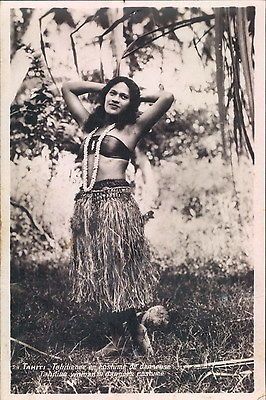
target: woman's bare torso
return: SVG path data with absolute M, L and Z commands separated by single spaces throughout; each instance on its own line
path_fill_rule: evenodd
M 128 161 L 119 159 L 114 159 L 100 155 L 99 162 L 98 172 L 97 174 L 96 181 L 98 181 L 108 179 L 125 179 L 125 173 L 128 163 Z M 92 173 L 92 169 L 94 164 L 94 156 L 93 154 L 88 156 L 88 183 L 90 182 Z

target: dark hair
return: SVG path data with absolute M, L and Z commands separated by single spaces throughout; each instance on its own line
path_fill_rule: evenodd
M 106 114 L 104 107 L 105 99 L 107 94 L 113 86 L 120 82 L 125 83 L 129 89 L 130 101 L 129 107 L 127 109 L 116 116 L 112 116 L 111 121 L 115 123 L 118 129 L 122 129 L 126 124 L 132 124 L 136 122 L 137 114 L 140 103 L 140 91 L 138 86 L 132 79 L 123 76 L 119 76 L 112 79 L 107 83 L 99 94 L 99 104 L 96 108 L 94 112 L 88 118 L 84 125 L 84 129 L 87 133 L 91 131 L 97 127 L 103 126 Z

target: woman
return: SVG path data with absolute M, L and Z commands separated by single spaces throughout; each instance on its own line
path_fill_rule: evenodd
M 164 114 L 173 102 L 173 95 L 162 91 L 155 95 L 140 94 L 140 90 L 133 80 L 120 76 L 109 81 L 106 85 L 93 82 L 69 82 L 63 85 L 62 92 L 67 105 L 72 115 L 87 135 L 81 147 L 82 157 L 82 175 L 83 185 L 75 200 L 75 207 L 72 221 L 73 243 L 73 260 L 71 274 L 75 296 L 78 301 L 94 301 L 101 311 L 109 312 L 113 343 L 117 346 L 122 334 L 122 324 L 125 320 L 135 346 L 145 352 L 151 352 L 145 329 L 137 320 L 135 309 L 141 309 L 152 301 L 152 295 L 157 283 L 158 277 L 150 262 L 148 245 L 145 239 L 143 219 L 131 192 L 131 188 L 125 179 L 125 170 L 138 142 Z M 99 105 L 91 115 L 77 97 L 90 92 L 99 93 Z M 143 114 L 137 117 L 138 108 L 141 101 L 154 103 Z M 101 354 L 108 352 L 105 347 Z

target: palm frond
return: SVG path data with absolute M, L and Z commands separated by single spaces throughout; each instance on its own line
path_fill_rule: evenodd
M 252 56 L 250 36 L 249 37 L 248 28 L 247 13 L 246 8 L 237 8 L 237 16 L 238 36 L 239 46 L 244 76 L 249 107 L 249 115 L 253 126 L 254 123 L 254 82 L 253 77 Z M 253 132 L 253 138 L 254 136 L 254 130 Z
M 223 155 L 224 159 L 227 159 L 227 150 L 225 134 L 225 127 L 226 119 L 225 106 L 224 102 L 225 96 L 224 82 L 225 78 L 224 71 L 224 62 L 223 57 L 222 44 L 224 29 L 224 22 L 222 10 L 220 7 L 215 10 L 215 44 L 216 66 L 216 79 L 217 83 L 218 103 L 220 126 L 222 138 L 223 150 Z

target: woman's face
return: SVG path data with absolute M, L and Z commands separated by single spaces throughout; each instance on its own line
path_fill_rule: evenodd
M 123 82 L 118 82 L 120 83 L 115 84 L 108 92 L 106 95 L 104 104 L 104 108 L 107 114 L 115 115 L 119 114 L 127 109 L 130 103 L 130 95 L 128 86 Z

